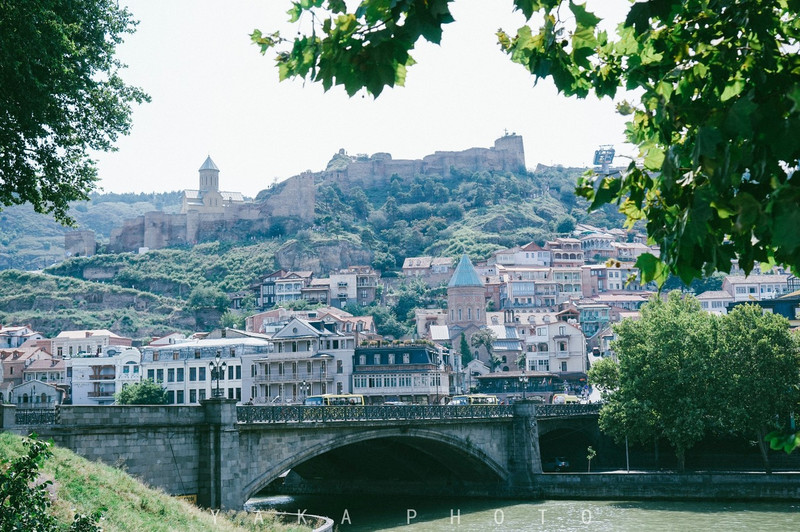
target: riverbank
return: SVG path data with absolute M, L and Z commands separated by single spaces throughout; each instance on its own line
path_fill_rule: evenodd
M 782 472 L 769 475 L 758 472 L 695 472 L 691 473 L 623 472 L 593 473 L 548 473 L 534 476 L 532 483 L 526 487 L 512 487 L 499 483 L 470 483 L 379 481 L 360 482 L 351 480 L 343 481 L 316 479 L 310 483 L 290 473 L 283 484 L 270 493 L 277 495 L 321 495 L 334 493 L 351 496 L 369 495 L 379 493 L 389 496 L 406 496 L 410 494 L 429 496 L 455 495 L 488 499 L 517 499 L 536 500 L 559 499 L 648 500 L 704 501 L 800 501 L 800 472 Z

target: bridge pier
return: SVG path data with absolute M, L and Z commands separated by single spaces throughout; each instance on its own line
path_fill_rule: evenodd
M 198 476 L 198 506 L 214 509 L 241 509 L 239 479 L 237 473 L 241 468 L 239 445 L 239 432 L 236 426 L 236 399 L 212 398 L 200 402 L 205 415 L 205 423 L 199 432 L 200 446 Z
M 539 445 L 539 436 L 535 402 L 519 401 L 514 403 L 511 433 L 508 443 L 508 450 L 509 488 L 514 491 L 518 490 L 530 493 L 534 486 L 535 476 L 542 474 L 542 462 Z

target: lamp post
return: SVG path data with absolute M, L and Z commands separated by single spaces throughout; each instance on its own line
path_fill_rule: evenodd
M 305 380 L 301 382 L 300 388 L 300 392 L 301 390 L 303 400 L 305 400 L 306 397 L 307 399 L 309 388 L 309 382 L 308 384 Z
M 216 387 L 213 393 L 213 397 L 221 397 L 222 393 L 220 389 L 220 381 L 225 370 L 226 370 L 227 366 L 226 362 L 222 361 L 221 363 L 221 355 L 220 351 L 217 351 L 214 361 L 210 362 L 209 366 L 211 369 L 211 378 L 216 381 Z
M 524 369 L 522 373 L 519 377 L 519 382 L 521 383 L 523 394 L 523 400 L 527 399 L 526 398 L 526 389 L 529 378 L 525 373 Z

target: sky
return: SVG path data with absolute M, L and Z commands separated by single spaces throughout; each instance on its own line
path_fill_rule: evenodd
M 527 167 L 532 170 L 538 164 L 590 167 L 594 151 L 601 145 L 613 145 L 619 153 L 634 153 L 624 142 L 624 121 L 610 100 L 568 98 L 559 94 L 547 79 L 535 85 L 533 76 L 498 49 L 495 33 L 499 27 L 511 33 L 524 23 L 523 16 L 512 12 L 511 0 L 456 0 L 451 7 L 456 22 L 445 26 L 441 46 L 424 43 L 411 52 L 418 63 L 409 69 L 405 86 L 385 90 L 377 100 L 363 92 L 351 98 L 338 86 L 325 93 L 320 85 L 297 80 L 279 81 L 272 53 L 263 57 L 248 36 L 256 28 L 265 32 L 280 29 L 285 36 L 295 35 L 298 26 L 287 23 L 290 0 L 230 0 L 222 3 L 208 0 L 122 0 L 140 24 L 118 49 L 117 56 L 128 67 L 122 72 L 123 80 L 148 92 L 153 102 L 134 106 L 130 135 L 119 138 L 116 152 L 94 154 L 100 177 L 99 187 L 106 192 L 161 192 L 197 188 L 199 167 L 209 155 L 220 169 L 220 188 L 254 197 L 260 190 L 307 170 L 321 171 L 340 148 L 353 155 L 387 152 L 395 159 L 418 159 L 437 151 L 459 151 L 474 147 L 490 147 L 505 131 L 523 136 Z M 604 0 L 597 5 L 609 20 L 618 19 L 630 3 Z

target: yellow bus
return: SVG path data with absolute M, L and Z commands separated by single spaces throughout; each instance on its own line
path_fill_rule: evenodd
M 495 405 L 499 404 L 497 396 L 485 394 L 469 394 L 465 395 L 460 395 L 454 396 L 452 400 L 449 404 L 452 405 Z
M 363 395 L 347 394 L 322 394 L 324 395 L 309 396 L 304 401 L 304 405 L 309 406 L 328 406 L 337 405 L 344 406 L 355 405 L 362 406 L 365 404 Z

